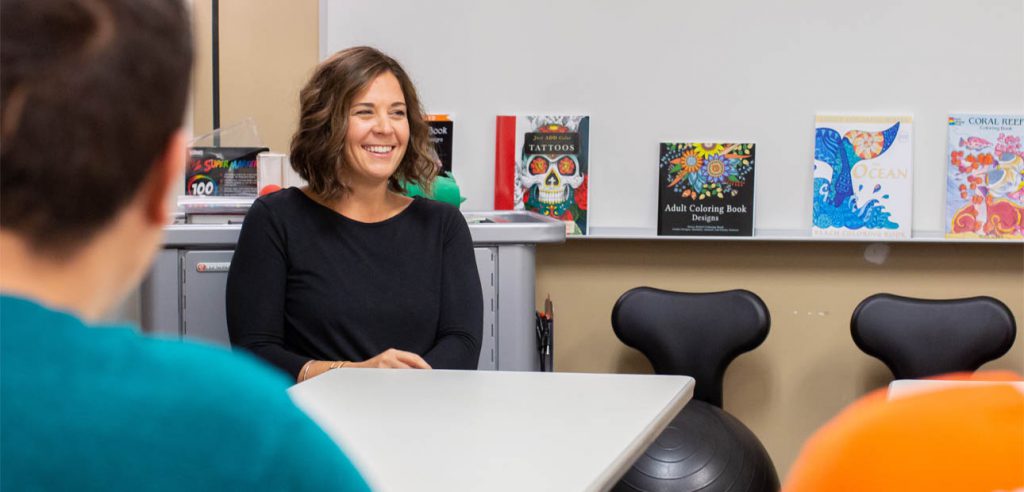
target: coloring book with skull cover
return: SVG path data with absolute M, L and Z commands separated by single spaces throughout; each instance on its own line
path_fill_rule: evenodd
M 588 230 L 589 116 L 571 115 L 541 115 L 537 116 L 498 116 L 496 128 L 495 191 L 495 210 L 528 210 L 564 221 L 568 235 L 586 235 Z
M 826 116 L 818 115 L 816 119 L 816 126 L 813 171 L 813 198 L 812 237 L 876 239 L 907 239 L 911 238 L 912 200 L 912 116 Z
M 947 184 L 945 224 L 947 238 L 991 239 L 1024 239 L 1024 146 L 1024 115 L 954 114 L 948 120 Z
M 751 143 L 705 143 L 660 143 L 659 166 L 659 192 L 658 235 L 727 236 L 753 236 L 755 144 Z

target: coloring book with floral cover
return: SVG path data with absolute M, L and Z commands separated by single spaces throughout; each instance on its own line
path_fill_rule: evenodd
M 658 235 L 753 236 L 755 144 L 751 143 L 704 143 L 660 143 Z

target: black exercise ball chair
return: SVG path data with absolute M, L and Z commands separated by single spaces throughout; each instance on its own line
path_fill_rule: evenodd
M 1016 334 L 1016 324 L 1012 313 L 1006 305 L 997 299 L 986 296 L 968 298 L 935 300 L 914 298 L 882 293 L 865 298 L 855 309 L 851 319 L 851 334 L 857 346 L 864 352 L 882 361 L 892 372 L 895 379 L 916 379 L 953 372 L 976 371 L 982 364 L 1000 357 L 1012 347 Z
M 749 291 L 741 290 L 707 293 L 686 293 L 639 287 L 628 291 L 619 298 L 612 311 L 612 325 L 616 335 L 623 343 L 640 351 L 648 358 L 657 374 L 687 375 L 696 379 L 694 397 L 627 472 L 613 490 L 658 492 L 681 491 L 777 491 L 780 485 L 776 470 L 768 454 L 756 436 L 738 420 L 722 409 L 722 386 L 725 369 L 740 354 L 754 349 L 766 339 L 770 324 L 768 309 L 759 297 Z

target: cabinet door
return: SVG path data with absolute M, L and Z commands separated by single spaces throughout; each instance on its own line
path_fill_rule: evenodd
M 225 346 L 229 346 L 225 307 L 225 294 L 227 275 L 233 251 L 187 251 L 182 254 L 182 333 L 185 338 L 199 339 Z
M 180 285 L 181 269 L 179 256 L 180 252 L 176 249 L 165 249 L 158 252 L 149 272 L 138 290 L 141 300 L 140 321 L 143 331 L 150 333 L 169 334 L 177 337 L 181 335 L 181 296 Z
M 497 356 L 498 358 L 496 325 L 497 313 L 496 272 L 496 248 L 476 247 L 474 251 L 481 284 L 483 299 L 482 343 L 478 367 L 481 370 L 497 370 Z

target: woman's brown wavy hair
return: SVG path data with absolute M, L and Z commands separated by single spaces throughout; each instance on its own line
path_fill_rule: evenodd
M 350 167 L 346 157 L 345 142 L 349 120 L 348 115 L 353 99 L 380 75 L 389 72 L 398 79 L 405 99 L 410 133 L 405 155 L 388 182 L 389 191 L 404 192 L 404 184 L 415 184 L 428 191 L 440 167 L 436 153 L 429 139 L 429 131 L 419 99 L 411 79 L 397 61 L 374 48 L 361 46 L 340 51 L 321 63 L 300 93 L 300 113 L 299 128 L 292 138 L 290 161 L 296 172 L 308 182 L 310 191 L 325 199 L 335 198 L 348 189 L 344 178 Z

